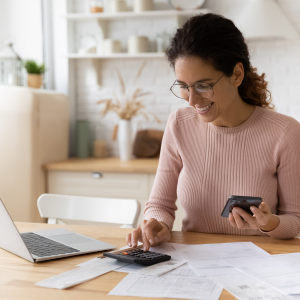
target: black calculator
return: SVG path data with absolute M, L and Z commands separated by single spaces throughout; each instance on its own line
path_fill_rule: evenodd
M 148 266 L 158 263 L 170 260 L 171 256 L 164 254 L 150 251 L 146 252 L 145 252 L 141 249 L 135 248 L 137 249 L 128 250 L 116 251 L 108 253 L 103 253 L 104 256 L 107 257 L 116 259 L 120 261 L 131 263 L 135 263 Z

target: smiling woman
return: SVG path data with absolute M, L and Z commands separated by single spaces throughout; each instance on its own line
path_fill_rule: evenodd
M 176 78 L 171 90 L 174 95 L 187 101 L 190 107 L 182 108 L 171 114 L 164 134 L 158 170 L 150 198 L 146 205 L 143 224 L 127 237 L 128 245 L 136 246 L 138 240 L 143 242 L 146 250 L 152 245 L 169 240 L 175 216 L 177 197 L 185 209 L 186 215 L 183 221 L 182 231 L 194 231 L 206 233 L 218 233 L 242 235 L 266 235 L 280 239 L 287 239 L 300 236 L 300 187 L 298 183 L 300 179 L 300 124 L 293 118 L 274 112 L 270 93 L 267 89 L 265 74 L 259 75 L 251 64 L 248 48 L 241 33 L 231 20 L 215 14 L 207 14 L 193 17 L 177 30 L 166 53 L 169 61 L 174 69 Z M 234 208 L 228 219 L 220 216 L 227 199 L 232 195 L 260 197 L 264 200 L 259 207 L 251 206 L 253 215 L 240 208 Z

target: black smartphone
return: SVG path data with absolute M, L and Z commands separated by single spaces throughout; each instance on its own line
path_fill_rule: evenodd
M 254 206 L 259 207 L 262 201 L 262 198 L 258 197 L 242 196 L 237 196 L 233 195 L 229 197 L 227 202 L 221 214 L 222 217 L 229 217 L 229 213 L 233 211 L 231 210 L 235 207 L 239 207 L 241 208 L 250 214 L 253 215 L 252 211 L 250 209 L 251 206 Z

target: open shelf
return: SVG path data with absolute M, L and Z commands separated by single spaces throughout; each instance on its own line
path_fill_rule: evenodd
M 83 13 L 85 14 L 78 13 L 66 14 L 61 17 L 71 20 L 90 20 L 94 19 L 109 20 L 123 19 L 144 18 L 167 17 L 172 17 L 189 16 L 198 14 L 203 13 L 207 13 L 210 11 L 207 9 L 200 9 L 196 10 L 186 10 L 182 11 L 176 10 L 160 10 L 148 11 L 137 13 L 130 11 L 126 12 L 112 13 Z
M 70 53 L 66 55 L 68 58 L 73 59 L 96 59 L 123 58 L 164 58 L 166 54 L 162 53 L 155 53 L 157 52 L 150 53 L 152 52 L 148 53 L 131 54 L 125 53 L 117 53 L 108 55 L 93 53 L 95 54 L 84 54 Z

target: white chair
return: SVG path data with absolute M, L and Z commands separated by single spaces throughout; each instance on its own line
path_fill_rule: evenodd
M 141 208 L 140 204 L 137 200 L 129 199 L 122 199 L 100 198 L 77 196 L 72 196 L 52 194 L 43 194 L 38 199 L 37 204 L 41 217 L 48 218 L 48 224 L 57 224 L 59 219 L 96 222 L 115 224 L 122 224 L 121 228 L 137 228 L 137 223 Z

